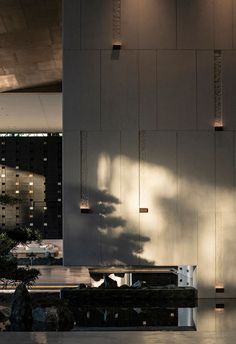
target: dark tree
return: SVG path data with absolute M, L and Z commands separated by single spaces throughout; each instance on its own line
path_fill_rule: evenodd
M 29 286 L 35 282 L 38 277 L 40 273 L 37 269 L 32 269 L 25 267 L 18 267 L 17 258 L 12 254 L 11 250 L 15 248 L 19 244 L 25 244 L 29 243 L 33 241 L 40 241 L 40 235 L 38 231 L 34 229 L 28 228 L 6 229 L 0 228 L 0 281 L 4 287 L 10 284 L 16 285 L 22 283 Z M 20 200 L 7 195 L 0 195 L 0 205 L 7 205 L 11 206 Z

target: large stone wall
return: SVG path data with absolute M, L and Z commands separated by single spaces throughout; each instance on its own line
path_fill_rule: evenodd
M 64 5 L 64 178 L 64 256 L 66 265 L 155 264 L 167 265 L 186 264 L 197 265 L 199 297 L 236 297 L 236 230 L 235 166 L 236 94 L 236 0 L 120 0 L 120 13 L 114 10 L 117 0 L 65 0 Z M 224 131 L 214 131 L 215 120 L 223 122 Z M 122 46 L 120 51 L 112 50 L 112 43 L 120 39 Z M 215 286 L 225 287 L 225 294 L 215 294 Z M 81 205 L 90 209 L 88 213 L 81 213 Z M 148 212 L 140 213 L 138 208 L 148 208 Z

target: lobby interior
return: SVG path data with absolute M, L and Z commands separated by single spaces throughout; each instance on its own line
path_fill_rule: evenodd
M 178 325 L 187 324 L 191 330 L 159 331 L 143 322 L 143 326 L 138 328 L 93 328 L 62 333 L 20 333 L 0 332 L 0 343 L 62 343 L 121 343 L 231 343 L 235 343 L 236 297 L 236 116 L 236 0 L 0 0 L 0 153 L 1 171 L 0 192 L 24 197 L 23 205 L 9 212 L 1 207 L 2 226 L 38 226 L 43 236 L 44 249 L 58 249 L 57 259 L 63 259 L 63 265 L 41 267 L 42 275 L 36 283 L 36 288 L 59 290 L 61 286 L 75 286 L 81 283 L 93 284 L 88 267 L 105 268 L 153 269 L 158 267 L 191 272 L 178 278 L 178 285 L 195 287 L 198 292 L 197 305 L 184 315 L 178 310 Z

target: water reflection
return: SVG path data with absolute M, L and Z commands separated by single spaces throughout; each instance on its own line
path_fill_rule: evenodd
M 74 311 L 75 319 L 75 326 L 72 332 L 79 332 L 85 330 L 109 331 L 113 330 L 136 331 L 154 331 L 158 334 L 158 331 L 178 331 L 178 333 L 186 331 L 193 331 L 196 333 L 231 333 L 236 332 L 235 326 L 236 320 L 236 299 L 199 299 L 197 307 L 165 307 L 147 307 L 143 306 L 131 307 L 120 307 L 76 306 Z M 48 337 L 48 333 L 32 333 L 33 342 L 43 344 L 47 344 Z M 8 332 L 1 332 L 0 337 L 0 343 L 7 343 L 5 339 Z M 1 306 L 5 308 L 10 305 L 9 301 L 1 302 Z M 11 333 L 13 339 L 15 334 Z
M 143 331 L 152 330 L 176 330 L 174 331 L 196 330 L 195 323 L 195 308 L 170 308 L 148 307 L 93 307 L 78 307 L 75 312 L 76 323 L 75 330 L 91 329 L 102 330 L 139 330 Z

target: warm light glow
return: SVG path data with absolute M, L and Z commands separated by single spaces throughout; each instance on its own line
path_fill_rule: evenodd
M 224 308 L 215 308 L 215 312 L 219 313 L 223 313 L 224 312 Z
M 99 158 L 98 163 L 97 173 L 98 179 L 98 186 L 99 190 L 105 191 L 108 190 L 111 174 L 111 162 L 110 158 L 108 154 L 102 153 Z
M 1 75 L 0 78 L 0 85 L 1 91 L 5 90 L 3 89 L 14 88 L 18 86 L 18 84 L 17 80 L 14 74 L 10 74 L 6 75 Z
M 233 228 L 234 218 L 228 209 L 233 209 L 234 190 L 226 187 L 217 187 L 217 198 L 220 202 L 215 209 L 215 185 L 199 180 L 180 175 L 164 166 L 144 161 L 139 162 L 124 155 L 110 156 L 106 153 L 101 153 L 98 160 L 97 186 L 106 189 L 107 193 L 116 197 L 120 200 L 120 204 L 116 204 L 112 216 L 119 216 L 126 221 L 126 225 L 113 228 L 108 231 L 98 229 L 102 234 L 115 238 L 123 232 L 137 235 L 139 233 L 149 239 L 142 243 L 142 250 L 139 254 L 135 252 L 133 254 L 159 265 L 199 265 L 199 252 L 201 252 L 201 264 L 216 261 L 215 230 L 215 212 L 227 211 L 227 216 L 224 217 L 224 228 Z M 209 270 L 201 268 L 201 284 L 208 283 L 209 279 Z M 208 205 L 207 212 L 201 203 L 203 198 L 207 204 L 212 204 L 212 208 Z M 148 213 L 143 214 L 138 212 L 141 207 L 148 209 Z M 220 261 L 215 271 L 222 270 Z M 224 239 L 230 239 L 230 235 L 225 232 Z M 215 280 L 216 276 L 213 271 L 211 278 Z M 217 284 L 223 280 L 217 277 Z M 202 240 L 197 240 L 200 234 Z M 191 242 L 196 242 L 192 247 Z M 177 192 L 181 188 L 181 194 Z
M 88 200 L 81 200 L 80 205 L 80 209 L 90 209 L 89 202 Z
M 216 127 L 223 127 L 223 119 L 221 118 L 216 118 L 214 121 L 214 122 L 213 126 Z

